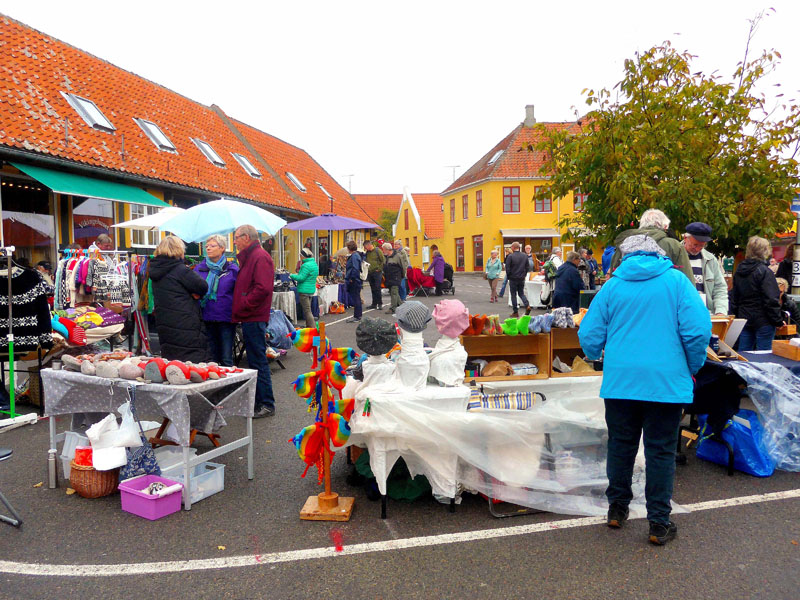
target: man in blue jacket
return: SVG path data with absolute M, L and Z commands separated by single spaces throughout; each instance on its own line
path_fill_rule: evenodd
M 579 272 L 578 267 L 581 261 L 580 255 L 576 252 L 572 251 L 567 253 L 566 261 L 558 268 L 555 277 L 555 288 L 553 296 L 553 308 L 566 307 L 572 308 L 573 314 L 579 314 L 580 295 L 580 291 L 585 289 L 582 277 Z
M 650 542 L 661 546 L 675 537 L 678 528 L 670 519 L 678 430 L 683 404 L 690 403 L 693 397 L 692 375 L 703 365 L 711 333 L 710 316 L 694 287 L 653 239 L 645 235 L 633 235 L 619 245 L 623 258 L 610 281 L 601 288 L 581 323 L 579 334 L 580 343 L 588 358 L 597 360 L 604 354 L 603 380 L 600 393 L 604 399 L 609 437 L 607 463 L 608 487 L 606 493 L 609 503 L 607 525 L 620 528 L 628 517 L 628 506 L 632 498 L 632 475 L 640 438 L 643 432 L 646 466 L 646 502 Z

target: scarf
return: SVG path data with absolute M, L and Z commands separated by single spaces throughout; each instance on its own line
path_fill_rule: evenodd
M 208 290 L 207 292 L 200 302 L 201 307 L 204 307 L 210 301 L 216 301 L 218 288 L 219 278 L 222 273 L 227 262 L 226 258 L 223 254 L 217 263 L 212 262 L 210 258 L 206 257 L 205 262 L 208 269 L 208 274 L 206 278 L 206 282 L 208 285 Z

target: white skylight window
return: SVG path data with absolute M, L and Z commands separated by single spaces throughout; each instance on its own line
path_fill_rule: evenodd
M 226 163 L 222 159 L 211 146 L 211 145 L 204 141 L 196 138 L 191 138 L 192 140 L 211 163 L 217 166 L 224 167 Z
M 260 178 L 261 174 L 260 173 L 245 156 L 237 153 L 231 153 L 236 160 L 249 175 L 253 177 Z
M 63 96 L 84 121 L 91 127 L 100 131 L 113 132 L 117 129 L 111 123 L 91 100 L 72 94 L 61 92 Z
M 498 150 L 492 157 L 489 161 L 488 164 L 492 164 L 496 162 L 500 157 L 503 153 L 503 150 Z
M 333 200 L 332 196 L 321 183 L 317 182 L 315 182 L 319 187 L 324 194 L 331 200 Z
M 143 119 L 135 118 L 135 121 L 145 133 L 150 140 L 161 150 L 176 152 L 176 148 L 169 138 L 165 135 L 158 125 L 152 122 Z
M 301 183 L 295 175 L 290 172 L 286 172 L 286 175 L 295 186 L 302 192 L 306 192 L 307 190 L 305 186 Z

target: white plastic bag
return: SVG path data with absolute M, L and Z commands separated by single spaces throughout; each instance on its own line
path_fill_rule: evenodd
M 86 432 L 92 446 L 92 459 L 93 467 L 100 472 L 123 466 L 128 462 L 125 447 L 114 447 L 119 429 L 115 416 L 112 412 L 99 422 L 91 426 Z
M 115 441 L 114 447 L 138 447 L 142 446 L 139 428 L 134 418 L 130 408 L 130 402 L 128 401 L 121 405 L 117 410 L 122 417 L 122 421 L 119 427 Z

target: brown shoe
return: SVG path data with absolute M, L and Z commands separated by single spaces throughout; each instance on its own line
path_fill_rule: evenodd
M 513 312 L 510 316 L 510 318 L 519 318 L 519 313 L 517 312 Z
M 532 307 L 530 305 L 526 307 L 525 312 L 526 315 L 530 315 L 531 311 L 532 311 Z

